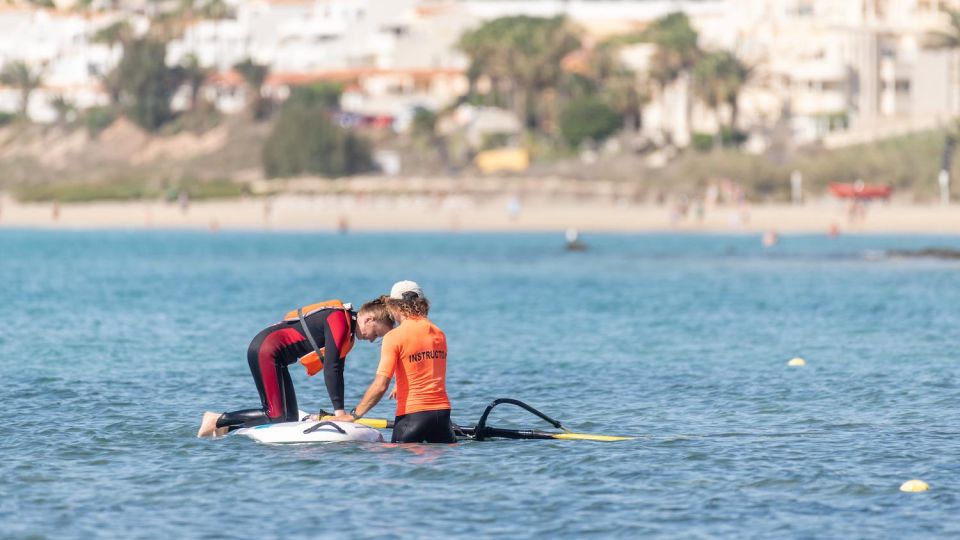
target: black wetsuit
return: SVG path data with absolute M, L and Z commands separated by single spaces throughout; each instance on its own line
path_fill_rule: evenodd
M 394 425 L 391 442 L 396 443 L 455 443 L 456 439 L 450 417 L 450 409 L 415 412 L 395 417 Z
M 288 366 L 314 350 L 305 335 L 300 320 L 278 323 L 264 329 L 253 339 L 248 349 L 248 363 L 261 399 L 261 408 L 240 410 L 225 413 L 217 420 L 217 427 L 228 427 L 232 429 L 255 426 L 267 423 L 299 420 L 297 401 Z M 354 338 L 356 312 L 330 308 L 307 315 L 304 320 L 318 347 L 324 348 L 323 368 L 325 384 L 335 410 L 344 408 L 344 364 L 339 352 Z

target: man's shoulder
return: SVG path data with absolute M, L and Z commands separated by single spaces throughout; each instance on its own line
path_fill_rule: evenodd
M 425 320 L 427 324 L 431 331 L 436 333 L 443 334 L 445 333 L 433 322 L 429 320 Z
M 395 344 L 403 340 L 409 332 L 409 327 L 406 327 L 401 324 L 391 330 L 384 335 L 383 340 L 383 345 Z

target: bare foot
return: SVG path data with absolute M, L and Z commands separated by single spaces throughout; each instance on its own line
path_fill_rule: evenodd
M 197 438 L 214 437 L 220 435 L 220 430 L 223 430 L 223 434 L 225 434 L 228 428 L 217 428 L 216 424 L 221 414 L 207 411 L 208 412 L 204 412 L 200 428 L 197 434 Z

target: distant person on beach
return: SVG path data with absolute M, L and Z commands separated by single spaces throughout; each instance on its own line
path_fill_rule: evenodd
M 512 222 L 518 219 L 522 211 L 522 203 L 519 197 L 514 195 L 508 199 L 507 204 L 507 213 L 508 217 Z
M 263 201 L 263 221 L 264 227 L 270 226 L 269 225 L 272 212 L 272 207 L 273 201 L 271 197 L 266 197 Z
M 374 380 L 367 389 L 359 405 L 348 415 L 338 415 L 335 420 L 353 421 L 367 413 L 378 403 L 389 387 L 391 379 L 396 378 L 396 394 L 397 404 L 392 439 L 393 443 L 454 443 L 455 436 L 450 418 L 451 406 L 446 390 L 446 373 L 447 347 L 445 334 L 428 319 L 429 303 L 418 283 L 402 280 L 394 285 L 386 302 L 387 308 L 399 325 L 384 337 L 381 352 L 381 358 Z
M 866 216 L 866 202 L 859 199 L 852 199 L 848 209 L 848 223 L 851 224 L 864 223 Z
M 336 415 L 344 415 L 344 361 L 357 338 L 372 342 L 388 333 L 396 323 L 387 308 L 385 296 L 366 303 L 356 312 L 350 305 L 334 300 L 309 305 L 287 313 L 283 320 L 264 329 L 253 339 L 248 349 L 248 363 L 261 400 L 261 407 L 224 413 L 205 412 L 197 437 L 225 435 L 229 430 L 269 423 L 299 420 L 297 400 L 288 368 L 291 364 L 302 363 L 310 376 L 323 369 L 326 387 Z

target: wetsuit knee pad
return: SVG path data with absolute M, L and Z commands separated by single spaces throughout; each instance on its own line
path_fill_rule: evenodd
M 262 409 L 247 409 L 224 413 L 217 419 L 216 428 L 228 427 L 232 430 L 244 427 L 251 427 L 272 422 L 271 420 Z

